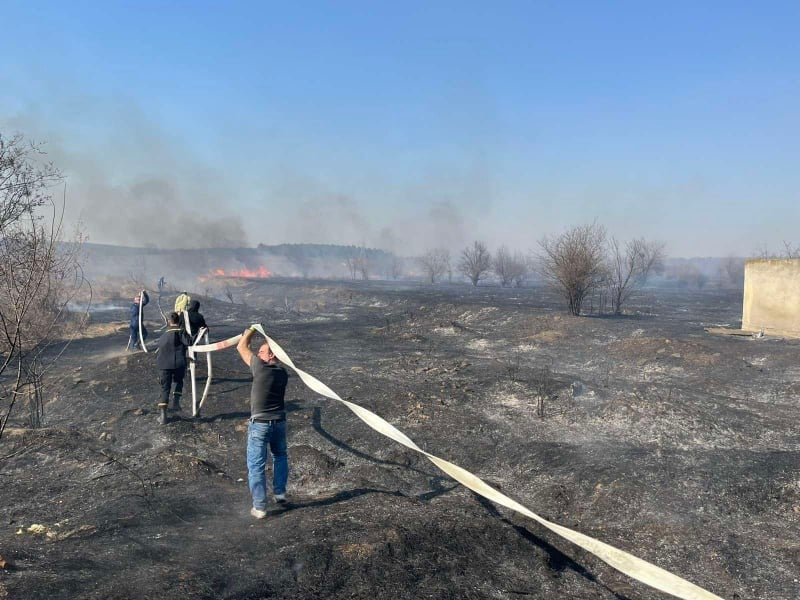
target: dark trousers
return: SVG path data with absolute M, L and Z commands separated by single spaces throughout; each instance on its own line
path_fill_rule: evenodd
M 160 373 L 161 397 L 160 403 L 168 404 L 172 383 L 175 383 L 174 392 L 175 396 L 179 398 L 182 394 L 183 382 L 186 369 L 184 368 L 161 370 Z

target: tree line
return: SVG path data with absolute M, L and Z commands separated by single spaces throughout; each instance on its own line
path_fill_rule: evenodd
M 492 255 L 485 243 L 477 240 L 462 250 L 457 258 L 455 269 L 475 286 L 481 281 L 494 276 L 503 287 L 522 285 L 531 273 L 537 273 L 560 294 L 571 314 L 580 315 L 585 300 L 592 292 L 599 291 L 613 313 L 619 315 L 633 292 L 645 282 L 651 274 L 663 271 L 665 243 L 636 238 L 623 242 L 608 234 L 604 227 L 595 222 L 590 224 L 575 226 L 554 237 L 545 237 L 540 240 L 538 252 L 526 256 L 519 252 L 512 252 L 503 245 Z M 428 282 L 435 283 L 447 276 L 452 279 L 453 268 L 450 252 L 443 248 L 434 248 L 426 252 L 417 260 Z

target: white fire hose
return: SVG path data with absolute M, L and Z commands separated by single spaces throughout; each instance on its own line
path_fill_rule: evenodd
M 207 346 L 209 342 L 207 326 L 199 330 L 194 344 L 188 350 L 192 398 L 192 416 L 197 418 L 200 409 L 206 397 L 210 387 L 212 379 L 212 361 L 210 352 L 206 352 L 207 366 L 207 377 L 205 386 L 200 401 L 197 401 L 196 384 L 196 368 L 195 355 L 200 341 L 204 341 Z M 192 334 L 188 311 L 182 311 L 186 331 L 191 337 Z
M 594 555 L 624 574 L 663 592 L 685 600 L 723 600 L 720 597 L 680 577 L 635 556 L 598 540 L 547 520 L 490 486 L 475 475 L 456 465 L 422 450 L 407 436 L 382 418 L 357 404 L 344 400 L 325 384 L 296 366 L 280 345 L 268 336 L 260 324 L 252 327 L 265 337 L 272 351 L 280 362 L 294 370 L 306 386 L 322 396 L 341 402 L 373 429 L 410 449 L 422 454 L 448 475 L 481 496 L 524 515 Z M 234 346 L 240 341 L 241 334 L 220 342 L 208 344 L 206 335 L 206 344 L 194 344 L 189 350 L 191 358 L 198 352 L 209 353 Z M 211 368 L 209 359 L 209 374 L 200 405 L 204 400 L 211 381 Z M 194 368 L 192 363 L 193 409 L 195 397 L 194 386 Z
M 146 354 L 148 351 L 146 345 L 145 345 L 142 328 L 143 324 L 143 308 L 142 303 L 145 290 L 141 290 L 139 295 L 138 312 L 138 334 L 141 348 Z M 133 336 L 129 336 L 128 344 L 126 350 L 130 349 L 131 346 L 134 342 Z
M 147 291 L 143 289 L 140 293 L 139 299 L 138 322 L 138 328 L 139 334 L 140 344 L 144 352 L 147 353 L 148 351 L 145 342 L 143 334 L 143 306 L 144 296 Z

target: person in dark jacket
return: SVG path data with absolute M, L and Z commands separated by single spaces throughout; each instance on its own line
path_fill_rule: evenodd
M 130 320 L 129 324 L 130 332 L 130 336 L 129 345 L 130 349 L 135 350 L 140 348 L 139 341 L 139 306 L 141 301 L 142 310 L 149 302 L 149 297 L 146 291 L 142 290 L 141 294 L 136 294 L 130 307 Z M 146 340 L 148 333 L 146 329 L 142 323 L 142 339 Z
M 170 392 L 174 383 L 173 401 L 172 409 L 177 411 L 181 409 L 180 402 L 187 363 L 186 351 L 192 342 L 190 337 L 179 325 L 179 316 L 174 312 L 168 315 L 168 329 L 159 337 L 157 355 L 157 367 L 160 373 L 161 397 L 158 405 L 159 411 L 159 422 L 164 425 L 167 420 L 167 411 Z
M 200 303 L 196 300 L 191 300 L 187 306 L 186 312 L 188 315 L 189 327 L 193 341 L 196 340 L 198 334 L 201 328 L 207 327 L 207 325 L 203 315 L 199 311 Z M 185 328 L 184 315 L 180 313 L 179 318 L 181 327 Z

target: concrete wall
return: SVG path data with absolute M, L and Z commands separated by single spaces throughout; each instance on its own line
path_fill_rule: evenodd
M 755 259 L 745 262 L 744 292 L 742 329 L 748 331 L 759 331 L 763 329 L 764 333 L 800 338 L 800 259 Z

